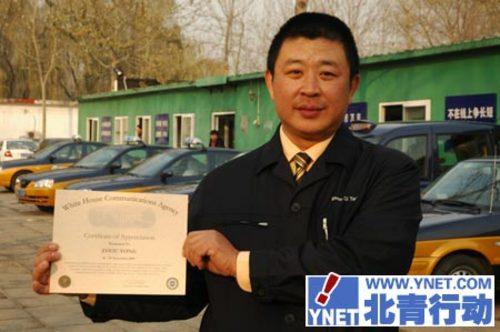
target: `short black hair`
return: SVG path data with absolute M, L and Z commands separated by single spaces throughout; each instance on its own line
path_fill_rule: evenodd
M 217 134 L 218 135 L 219 134 L 217 130 L 211 130 L 210 133 L 210 135 Z
M 331 15 L 320 13 L 308 12 L 299 14 L 289 19 L 280 29 L 274 37 L 268 52 L 267 61 L 267 70 L 274 75 L 275 64 L 281 47 L 285 40 L 302 37 L 309 39 L 324 38 L 333 41 L 337 41 L 342 44 L 349 66 L 351 79 L 359 73 L 359 56 L 354 38 L 350 29 L 343 21 L 336 17 Z

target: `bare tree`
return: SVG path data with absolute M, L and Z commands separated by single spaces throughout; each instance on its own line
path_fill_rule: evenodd
M 46 138 L 46 112 L 47 90 L 47 84 L 55 66 L 56 57 L 59 50 L 58 37 L 54 28 L 51 22 L 52 18 L 52 12 L 50 6 L 46 6 L 36 1 L 28 1 L 27 8 L 23 21 L 25 25 L 25 30 L 28 38 L 26 44 L 19 43 L 20 47 L 18 50 L 20 54 L 33 64 L 39 85 L 42 103 L 42 138 Z
M 447 44 L 500 35 L 500 23 L 498 19 L 500 11 L 497 0 L 398 0 L 392 8 L 390 15 L 402 38 L 406 49 L 428 47 L 443 44 Z

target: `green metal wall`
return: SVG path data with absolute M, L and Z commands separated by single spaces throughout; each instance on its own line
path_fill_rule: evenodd
M 354 100 L 367 102 L 368 112 L 368 119 L 378 122 L 379 103 L 431 99 L 431 120 L 440 121 L 445 121 L 445 96 L 497 93 L 497 123 L 500 115 L 498 110 L 500 91 L 500 52 L 476 52 L 443 56 L 431 59 L 427 58 L 411 59 L 399 62 L 383 63 L 363 66 L 361 74 L 361 84 Z
M 261 75 L 251 74 L 238 77 L 204 79 L 205 84 L 186 84 L 177 86 L 148 88 L 135 92 L 129 91 L 84 97 L 80 100 L 79 113 L 79 135 L 86 137 L 86 121 L 88 117 L 129 116 L 129 133 L 134 133 L 136 115 L 152 115 L 152 134 L 154 138 L 154 115 L 168 113 L 170 123 L 169 127 L 170 145 L 173 141 L 173 114 L 182 113 L 195 113 L 195 136 L 208 143 L 209 132 L 212 128 L 211 119 L 212 112 L 235 112 L 235 148 L 243 150 L 253 149 L 267 141 L 273 134 L 279 122 L 273 110 L 273 106 Z M 368 118 L 373 121 L 378 121 L 379 103 L 431 99 L 431 120 L 444 120 L 445 96 L 497 93 L 497 122 L 500 122 L 499 106 L 500 84 L 500 46 L 490 48 L 474 49 L 461 52 L 402 57 L 390 56 L 380 57 L 375 61 L 369 58 L 363 60 L 361 70 L 361 85 L 354 98 L 354 102 L 367 102 Z
M 136 115 L 151 115 L 154 123 L 154 115 L 168 113 L 170 123 L 169 130 L 170 142 L 173 143 L 173 115 L 181 113 L 195 113 L 195 136 L 200 138 L 207 144 L 210 130 L 212 129 L 212 112 L 235 112 L 235 149 L 248 150 L 260 145 L 272 136 L 278 124 L 277 118 L 275 114 L 263 80 L 257 80 L 253 79 L 222 86 L 215 86 L 177 89 L 166 91 L 136 94 L 131 96 L 125 96 L 118 98 L 107 98 L 81 101 L 79 111 L 79 134 L 84 138 L 86 134 L 86 118 L 90 117 L 129 116 L 129 134 L 134 134 Z

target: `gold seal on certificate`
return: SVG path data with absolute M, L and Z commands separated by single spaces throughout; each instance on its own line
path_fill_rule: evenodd
M 188 195 L 113 192 L 57 190 L 53 229 L 53 241 L 59 244 L 62 260 L 52 264 L 50 286 L 51 293 L 180 295 L 185 295 L 186 279 L 186 262 L 182 255 L 182 248 L 187 232 Z

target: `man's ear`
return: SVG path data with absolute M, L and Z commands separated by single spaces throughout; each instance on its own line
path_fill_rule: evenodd
M 265 73 L 265 82 L 270 95 L 271 99 L 274 100 L 274 96 L 273 83 L 272 85 L 273 78 L 272 74 L 268 69 Z
M 360 82 L 360 75 L 358 74 L 351 79 L 350 84 L 349 98 L 349 102 L 352 102 L 352 99 L 355 93 L 359 86 Z

